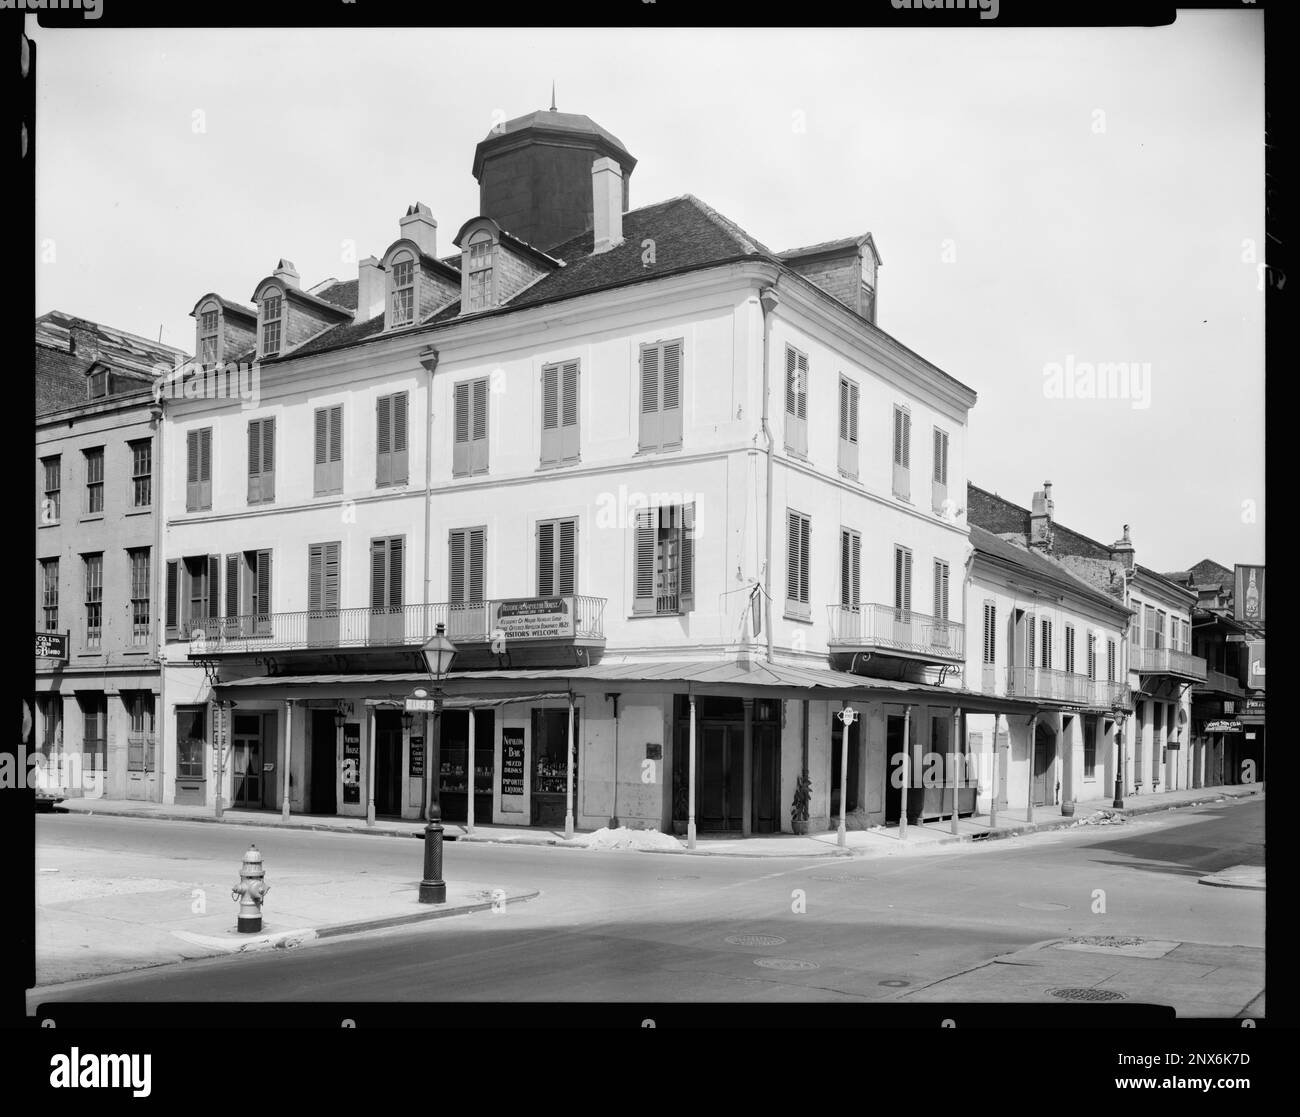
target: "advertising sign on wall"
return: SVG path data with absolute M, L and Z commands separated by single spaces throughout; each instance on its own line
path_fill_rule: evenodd
M 502 796 L 523 796 L 525 763 L 524 729 L 520 727 L 504 727 L 502 731 L 502 755 L 501 792 Z
M 1235 570 L 1234 614 L 1237 620 L 1261 625 L 1265 623 L 1265 566 L 1248 566 L 1237 564 Z
M 1249 641 L 1247 645 L 1248 657 L 1247 686 L 1252 689 L 1265 689 L 1265 640 Z
M 361 756 L 359 723 L 350 722 L 344 724 L 343 735 L 342 780 L 343 784 L 343 801 L 347 804 L 360 804 L 360 762 Z
M 409 776 L 413 778 L 422 778 L 424 774 L 424 761 L 425 753 L 423 736 L 411 736 L 410 741 L 409 766 Z
M 493 603 L 492 629 L 501 631 L 507 639 L 538 639 L 572 637 L 574 633 L 572 599 L 559 597 L 505 600 Z

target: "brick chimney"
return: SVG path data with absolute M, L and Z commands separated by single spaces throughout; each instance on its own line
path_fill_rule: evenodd
M 1029 546 L 1047 553 L 1052 552 L 1053 538 L 1053 525 L 1052 520 L 1054 505 L 1051 496 L 1051 481 L 1045 481 L 1043 489 L 1033 494 L 1031 510 Z
M 420 201 L 408 208 L 407 214 L 399 222 L 400 236 L 414 241 L 424 254 L 436 258 L 437 252 L 437 223 L 428 207 Z
M 376 258 L 372 255 L 360 260 L 358 266 L 358 288 L 355 321 L 364 322 L 384 313 L 386 296 L 386 277 Z
M 88 363 L 98 360 L 100 353 L 98 335 L 93 323 L 80 318 L 70 319 L 68 326 L 68 335 L 69 353 Z
M 1127 572 L 1132 572 L 1135 565 L 1135 549 L 1130 538 L 1130 526 L 1125 523 L 1122 538 L 1111 545 L 1110 550 L 1111 559 L 1120 563 Z
M 624 239 L 622 233 L 623 191 L 622 170 L 613 158 L 603 157 L 592 162 L 593 215 L 594 255 L 606 252 L 622 243 Z
M 291 261 L 284 259 L 280 259 L 273 273 L 274 277 L 280 280 L 290 287 L 300 288 L 300 278 L 299 274 Z

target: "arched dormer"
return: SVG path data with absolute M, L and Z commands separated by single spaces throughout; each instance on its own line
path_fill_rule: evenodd
M 254 295 L 254 303 L 257 309 L 257 356 L 262 359 L 278 357 L 285 349 L 286 294 L 283 283 L 274 279 L 263 281 Z
M 500 250 L 501 230 L 494 220 L 479 216 L 463 226 L 454 242 L 462 251 L 461 274 L 462 278 L 461 313 L 471 313 L 496 307 L 500 303 L 498 256 Z
M 216 367 L 235 360 L 243 359 L 256 343 L 256 314 L 254 310 L 224 298 L 215 292 L 209 292 L 200 298 L 191 312 L 196 322 L 195 363 L 204 368 Z
M 219 365 L 222 360 L 222 303 L 214 296 L 209 296 L 199 302 L 194 311 L 197 327 L 195 354 L 201 368 L 206 369 Z
M 385 254 L 380 264 L 386 279 L 385 322 L 384 326 L 386 330 L 415 325 L 419 316 L 422 270 L 419 265 L 420 249 L 414 241 L 404 238 L 394 243 Z

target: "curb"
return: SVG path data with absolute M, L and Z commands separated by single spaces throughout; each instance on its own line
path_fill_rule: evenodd
M 497 901 L 489 900 L 450 908 L 441 908 L 404 915 L 329 925 L 316 929 L 315 937 L 320 939 L 411 924 L 441 918 L 493 909 Z M 502 902 L 506 904 L 525 902 L 540 896 L 540 890 L 505 897 Z
M 301 822 L 266 821 L 258 818 L 230 817 L 217 818 L 211 815 L 194 816 L 185 814 L 111 809 L 91 810 L 64 807 L 60 813 L 71 815 L 133 818 L 147 820 L 186 822 L 260 827 L 265 829 L 311 831 L 311 832 L 423 838 L 423 831 L 411 831 L 382 826 L 332 826 Z M 463 835 L 444 836 L 445 841 L 465 840 Z

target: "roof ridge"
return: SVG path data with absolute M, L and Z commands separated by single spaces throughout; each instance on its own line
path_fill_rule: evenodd
M 707 217 L 731 236 L 740 241 L 748 253 L 765 255 L 775 257 L 775 253 L 749 234 L 739 225 L 689 192 L 681 197 L 695 206 Z

